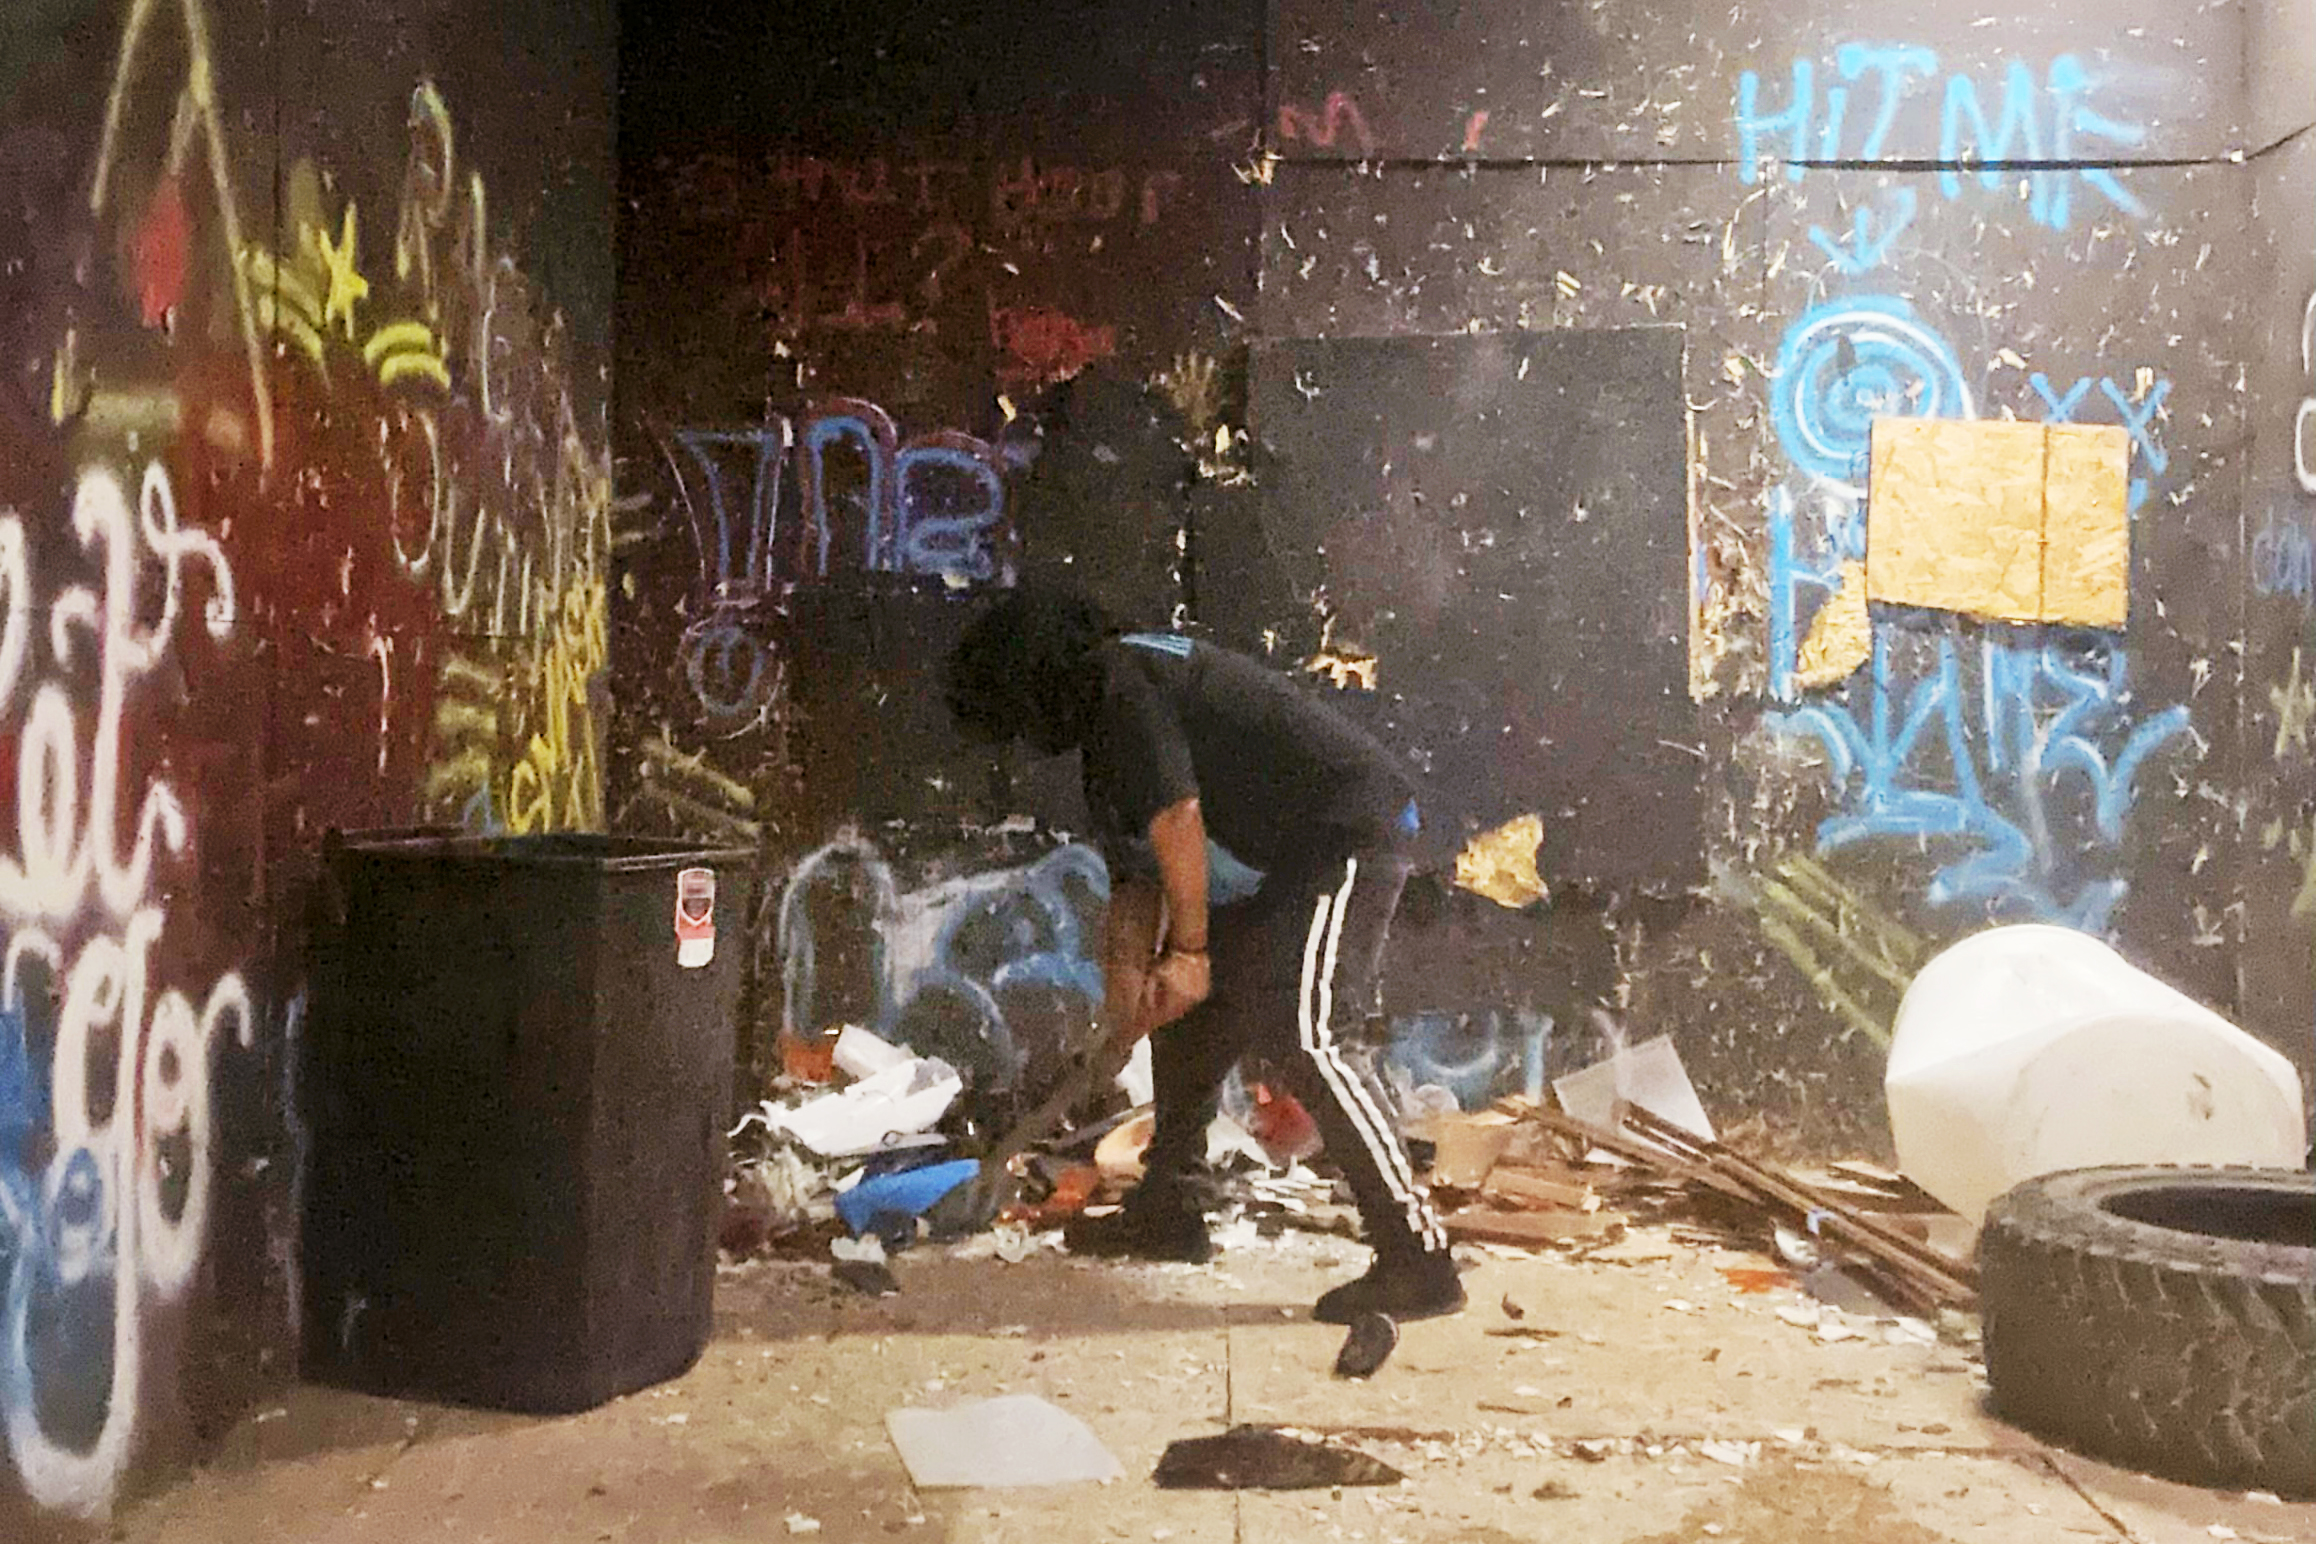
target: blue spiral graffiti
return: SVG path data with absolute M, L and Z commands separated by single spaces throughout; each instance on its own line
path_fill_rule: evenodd
M 1783 449 L 1795 466 L 1812 476 L 1842 485 L 1862 485 L 1868 463 L 1871 423 L 1877 417 L 1969 418 L 1975 411 L 1954 350 L 1896 297 L 1844 297 L 1809 310 L 1788 331 L 1779 351 L 1772 397 L 1774 423 Z

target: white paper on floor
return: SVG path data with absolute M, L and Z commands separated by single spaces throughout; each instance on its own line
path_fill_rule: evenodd
M 945 1409 L 903 1408 L 886 1414 L 887 1429 L 915 1486 L 920 1489 L 1028 1487 L 1122 1479 L 1124 1471 L 1091 1430 L 1072 1415 L 1036 1395 L 1016 1394 L 960 1403 Z
M 939 1121 L 962 1090 L 961 1077 L 952 1066 L 936 1058 L 910 1058 L 839 1092 L 824 1094 L 796 1108 L 763 1107 L 758 1117 L 771 1131 L 788 1135 L 826 1159 L 858 1156 L 884 1149 L 938 1142 L 937 1138 L 918 1136 Z

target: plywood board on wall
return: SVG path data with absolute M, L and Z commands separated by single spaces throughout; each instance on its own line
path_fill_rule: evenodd
M 1873 426 L 1868 515 L 1867 594 L 1873 601 L 1948 610 L 1996 620 L 2121 628 L 2128 610 L 2129 535 L 2127 505 L 2128 436 L 2119 427 L 1908 419 L 1878 419 Z

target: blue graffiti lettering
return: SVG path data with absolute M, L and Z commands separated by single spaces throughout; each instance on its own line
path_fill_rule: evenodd
M 1758 104 L 1760 82 L 1757 73 L 1749 69 L 1741 74 L 1737 88 L 1736 126 L 1739 138 L 1739 175 L 1746 186 L 1758 182 L 1764 156 L 1761 145 L 1765 137 L 1782 134 L 1790 140 L 1794 153 L 1784 158 L 1788 180 L 1799 181 L 1805 173 L 1805 143 L 1813 114 L 1814 66 L 1808 59 L 1795 59 L 1792 68 L 1792 99 L 1783 112 L 1762 113 Z
M 718 597 L 759 592 L 769 579 L 772 541 L 781 491 L 781 473 L 791 448 L 791 429 L 787 419 L 777 417 L 764 427 L 736 433 L 683 431 L 676 437 L 692 457 L 706 483 L 707 511 L 691 508 L 704 578 Z M 748 490 L 737 524 L 720 454 L 737 448 L 753 461 Z
M 1855 490 L 1862 484 L 1870 450 L 1871 421 L 1877 416 L 1972 417 L 1972 397 L 1952 348 L 1897 298 L 1868 296 L 1831 301 L 1807 311 L 1787 332 L 1780 349 L 1772 389 L 1773 420 L 1787 457 L 1805 473 Z
M 1013 545 L 1004 474 L 1028 459 L 1024 447 L 991 444 L 962 432 L 938 431 L 903 442 L 891 417 L 871 402 L 837 399 L 812 405 L 797 426 L 781 414 L 745 431 L 682 430 L 674 436 L 684 455 L 667 455 L 698 553 L 700 598 L 711 605 L 774 599 L 783 584 L 821 580 L 848 566 L 863 572 L 947 576 L 973 582 L 1010 582 Z M 792 504 L 783 470 L 794 460 Z
M 1871 226 L 1871 210 L 1861 208 L 1853 211 L 1852 231 L 1846 245 L 1821 227 L 1812 226 L 1808 233 L 1811 241 L 1824 251 L 1839 272 L 1850 277 L 1865 274 L 1884 262 L 1894 241 L 1909 228 L 1919 208 L 1915 190 L 1901 187 L 1894 192 L 1892 213 L 1877 234 Z
M 1938 640 L 1936 669 L 1901 700 L 1886 639 L 1876 632 L 1864 720 L 1851 708 L 1815 704 L 1770 720 L 1784 733 L 1813 739 L 1823 748 L 1843 809 L 1820 824 L 1817 843 L 1822 852 L 1878 838 L 1961 841 L 1971 850 L 1938 870 L 1927 894 L 1932 905 L 1985 904 L 1992 913 L 2058 922 L 2089 932 L 2104 932 L 2127 883 L 2111 871 L 2069 882 L 2068 875 L 2090 856 L 2117 862 L 2139 772 L 2152 754 L 2191 728 L 2184 704 L 2131 721 L 2125 654 L 2106 641 L 2066 648 L 2053 641 L 2013 647 L 1987 638 L 1979 644 L 1976 688 L 1965 683 L 1961 651 L 1951 636 Z M 2081 786 L 2087 806 L 2072 830 L 2057 827 L 2051 798 L 2069 779 Z
M 2134 403 L 2123 386 L 2112 377 L 2079 377 L 2063 395 L 2055 391 L 2047 375 L 2037 372 L 2030 377 L 2030 385 L 2044 405 L 2044 423 L 2072 424 L 2095 383 L 2116 410 L 2131 441 L 2134 460 L 2151 475 L 2133 474 L 2128 485 L 2128 511 L 2136 515 L 2152 493 L 2153 480 L 2168 471 L 2169 457 L 2154 428 L 2171 388 L 2171 381 L 2158 377 L 2142 402 Z
M 2289 595 L 2305 605 L 2316 600 L 2316 540 L 2312 540 L 2309 530 L 2291 515 L 2271 510 L 2250 547 L 2255 587 L 2264 595 Z
M 908 572 L 955 574 L 978 582 L 993 579 L 998 572 L 997 527 L 1005 510 L 1002 478 L 986 444 L 969 436 L 943 431 L 902 451 L 896 463 L 901 559 L 897 566 Z
M 1855 84 L 1870 72 L 1881 76 L 1880 104 L 1876 117 L 1858 151 L 1861 158 L 1871 160 L 1881 157 L 1912 78 L 1934 76 L 1938 66 L 1938 55 L 1928 48 L 1897 46 L 1877 47 L 1850 42 L 1837 49 L 1837 66 L 1845 80 Z M 1824 160 L 1837 159 L 1840 140 L 1838 122 L 1829 122 Z
M 714 719 L 736 720 L 756 717 L 772 699 L 777 674 L 769 643 L 752 636 L 741 621 L 723 616 L 713 616 L 687 629 L 681 646 L 685 674 L 701 707 Z
M 2108 166 L 2065 164 L 2090 154 L 2085 141 L 2130 148 L 2145 143 L 2146 128 L 2099 112 L 2088 101 L 2099 83 L 2075 55 L 2053 57 L 2041 78 L 2023 60 L 2006 62 L 1992 113 L 1979 81 L 1964 73 L 1950 73 L 1939 88 L 1939 188 L 1948 202 L 1962 198 L 1972 182 L 1984 190 L 2000 190 L 2024 162 L 2031 219 L 2060 231 L 2071 225 L 2074 183 L 2079 182 L 2132 218 L 2146 218 L 2147 208 Z M 1740 180 L 1749 186 L 1759 182 L 1763 161 L 1781 161 L 1789 180 L 1800 181 L 1810 166 L 1881 158 L 1917 83 L 1935 80 L 1939 56 L 1929 48 L 1852 43 L 1837 48 L 1834 61 L 1842 83 L 1828 86 L 1820 113 L 1815 63 L 1807 57 L 1793 61 L 1791 95 L 1781 110 L 1764 110 L 1760 77 L 1749 69 L 1738 76 L 1735 115 Z M 1870 79 L 1877 107 L 1855 148 L 1845 147 L 1853 90 Z
M 1022 1090 L 1087 1042 L 1101 998 L 1100 925 L 1109 894 L 1109 875 L 1098 852 L 1082 844 L 1065 844 L 1029 865 L 967 876 L 903 892 L 884 858 L 866 841 L 847 836 L 822 848 L 799 863 L 783 893 L 776 924 L 786 1026 L 791 1033 L 820 1034 L 856 1022 L 922 1054 L 942 1056 L 987 1090 Z

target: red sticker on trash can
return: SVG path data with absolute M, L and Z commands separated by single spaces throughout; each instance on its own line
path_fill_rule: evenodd
M 714 909 L 716 878 L 714 871 L 706 868 L 689 868 L 678 872 L 676 884 L 675 924 L 678 964 L 684 968 L 701 968 L 712 961 L 715 949 Z

